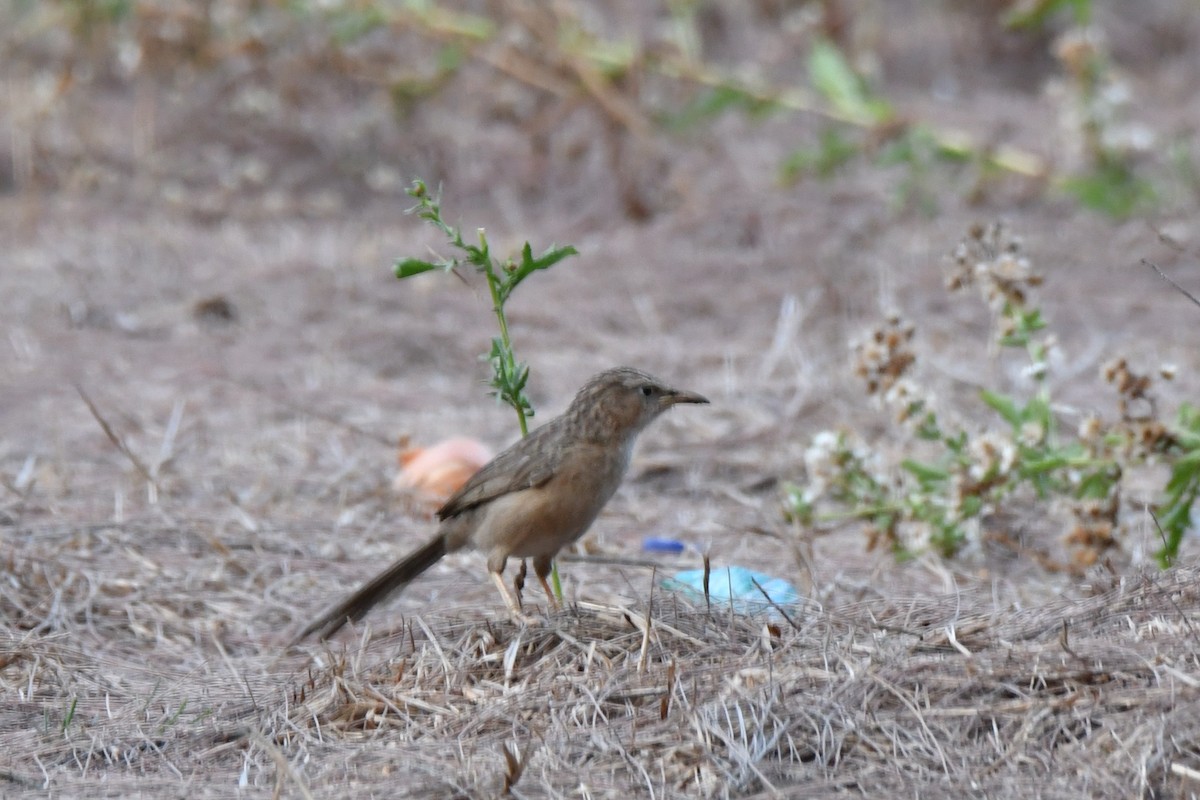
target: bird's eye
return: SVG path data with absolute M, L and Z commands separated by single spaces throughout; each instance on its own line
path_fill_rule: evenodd
M 647 385 L 643 385 L 640 390 L 642 395 L 646 397 L 650 397 L 654 392 L 653 386 Z

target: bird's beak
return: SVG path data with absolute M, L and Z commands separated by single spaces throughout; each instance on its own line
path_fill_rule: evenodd
M 662 396 L 662 401 L 664 405 L 670 406 L 683 403 L 700 404 L 708 404 L 710 401 L 705 397 L 697 393 L 678 390 L 672 390 Z

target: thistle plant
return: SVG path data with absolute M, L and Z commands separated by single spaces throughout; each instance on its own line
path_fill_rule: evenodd
M 917 359 L 914 327 L 895 314 L 854 345 L 857 371 L 868 393 L 892 411 L 911 455 L 889 469 L 884 458 L 849 431 L 819 433 L 804 456 L 808 483 L 787 488 L 785 514 L 806 526 L 855 518 L 866 523 L 869 548 L 885 542 L 902 556 L 931 548 L 947 558 L 980 539 L 987 519 L 1010 503 L 1046 507 L 1047 515 L 1065 506 L 1070 516 L 1065 538 L 1077 568 L 1091 565 L 1122 542 L 1123 481 L 1131 469 L 1160 458 L 1171 464 L 1172 474 L 1159 508 L 1164 544 L 1157 557 L 1165 564 L 1174 558 L 1189 524 L 1191 508 L 1200 493 L 1200 412 L 1185 406 L 1173 429 L 1159 422 L 1150 374 L 1135 372 L 1123 358 L 1105 364 L 1101 377 L 1117 390 L 1118 419 L 1107 424 L 1094 414 L 1084 416 L 1076 431 L 1062 429 L 1047 379 L 1055 344 L 1033 294 L 1044 278 L 1023 253 L 1022 243 L 1002 225 L 975 226 L 955 251 L 947 288 L 953 292 L 976 286 L 994 316 L 992 341 L 998 351 L 1021 351 L 1032 392 L 1008 393 L 984 389 L 979 399 L 999 417 L 1000 425 L 978 433 L 940 417 L 932 397 L 912 378 Z M 1170 378 L 1174 372 L 1165 368 L 1160 377 Z
M 400 280 L 437 269 L 449 273 L 468 266 L 485 276 L 499 335 L 491 339 L 491 346 L 487 356 L 492 373 L 489 383 L 492 396 L 515 411 L 522 436 L 528 435 L 528 420 L 536 412 L 525 391 L 530 375 L 530 367 L 517 359 L 513 349 L 505 307 L 518 286 L 535 272 L 548 269 L 578 251 L 572 246 L 552 246 L 535 258 L 530 242 L 525 242 L 517 259 L 510 258 L 500 261 L 493 258 L 484 228 L 477 229 L 476 243 L 466 242 L 459 228 L 450 225 L 443 220 L 439 195 L 431 195 L 423 181 L 417 178 L 406 192 L 418 202 L 410 210 L 445 234 L 450 245 L 459 255 L 438 258 L 432 261 L 414 258 L 402 258 L 395 263 L 395 274 Z M 562 601 L 561 580 L 555 563 L 551 578 L 557 598 Z
M 516 412 L 522 436 L 528 434 L 528 419 L 536 412 L 524 391 L 528 382 L 530 371 L 527 365 L 517 360 L 512 345 L 505 308 L 506 303 L 518 286 L 534 272 L 548 269 L 564 259 L 578 253 L 573 246 L 552 246 L 539 256 L 534 257 L 530 243 L 524 242 L 519 259 L 508 258 L 502 262 L 493 259 L 484 228 L 477 229 L 477 244 L 465 242 L 460 229 L 446 224 L 441 215 L 440 196 L 431 196 L 424 182 L 417 178 L 407 193 L 417 200 L 417 205 L 408 210 L 436 227 L 446 235 L 451 246 L 461 252 L 459 256 L 443 257 L 433 261 L 413 258 L 399 259 L 395 265 L 396 277 L 403 279 L 434 270 L 451 272 L 467 265 L 485 276 L 500 335 L 493 338 L 487 357 L 492 367 L 491 394 Z

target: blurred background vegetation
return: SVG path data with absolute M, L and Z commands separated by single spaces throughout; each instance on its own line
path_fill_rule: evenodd
M 134 180 L 165 200 L 204 214 L 223 214 L 235 194 L 254 201 L 240 213 L 328 213 L 377 194 L 401 196 L 413 174 L 475 188 L 520 147 L 519 171 L 504 177 L 523 202 L 533 202 L 553 182 L 608 175 L 621 214 L 644 220 L 679 201 L 679 188 L 661 180 L 677 152 L 706 148 L 710 131 L 728 116 L 788 124 L 791 135 L 785 151 L 774 154 L 778 189 L 859 168 L 883 175 L 896 208 L 933 214 L 945 192 L 973 203 L 1050 194 L 1116 217 L 1193 202 L 1200 190 L 1195 138 L 1139 106 L 1141 75 L 1164 60 L 1186 56 L 1200 7 L 1194 0 L 1129 4 L 1091 0 L 800 0 L 547 3 L 518 0 L 435 2 L 428 0 L 11 0 L 0 14 L 0 51 L 7 75 L 7 136 L 0 180 L 8 189 L 91 188 Z M 1016 92 L 1053 112 L 1032 126 L 1004 99 Z M 480 140 L 496 143 L 494 155 L 471 151 Z

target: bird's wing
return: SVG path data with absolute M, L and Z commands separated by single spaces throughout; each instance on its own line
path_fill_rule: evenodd
M 437 512 L 438 519 L 451 518 L 504 494 L 543 485 L 553 477 L 562 461 L 562 448 L 555 445 L 558 419 L 541 427 L 503 451 L 472 476 L 467 483 L 451 496 Z

